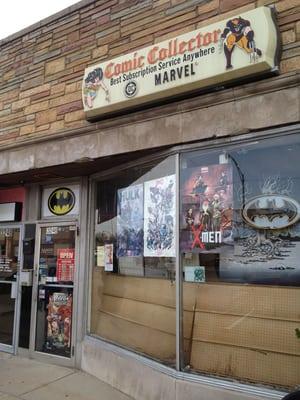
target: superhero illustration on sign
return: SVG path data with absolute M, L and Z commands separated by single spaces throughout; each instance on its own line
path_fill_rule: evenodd
M 246 20 L 241 17 L 237 17 L 228 21 L 224 30 L 221 36 L 220 43 L 220 50 L 224 49 L 224 53 L 226 58 L 226 69 L 230 69 L 233 68 L 232 61 L 232 54 L 235 48 L 238 47 L 243 50 L 250 55 L 250 63 L 255 63 L 262 54 L 261 50 L 257 48 L 255 43 L 254 36 L 254 32 L 251 26 L 250 21 Z
M 220 246 L 224 242 L 231 240 L 232 216 L 232 170 L 230 165 L 221 164 L 198 168 L 184 169 L 182 177 L 182 218 L 181 249 L 187 252 L 198 252 L 210 250 Z
M 71 189 L 64 187 L 56 189 L 55 189 L 50 195 L 48 199 L 48 207 L 52 214 L 57 215 L 59 216 L 68 214 L 74 207 L 75 203 L 76 200 L 75 195 Z
M 84 97 L 84 103 L 90 108 L 94 107 L 93 106 L 93 102 L 97 95 L 99 89 L 100 89 L 104 90 L 105 94 L 105 99 L 108 103 L 110 101 L 109 92 L 103 80 L 103 72 L 102 68 L 96 68 L 88 74 L 86 78 L 85 78 L 83 91 Z

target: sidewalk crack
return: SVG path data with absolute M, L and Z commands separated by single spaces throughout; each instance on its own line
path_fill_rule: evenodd
M 26 395 L 40 389 L 45 387 L 52 383 L 57 382 L 65 378 L 75 374 L 79 372 L 77 371 L 73 371 L 59 378 L 55 379 L 51 381 L 49 381 L 33 389 L 26 392 L 22 393 L 18 395 L 21 399 L 22 397 L 22 396 Z M 1 397 L 0 399 L 1 400 Z

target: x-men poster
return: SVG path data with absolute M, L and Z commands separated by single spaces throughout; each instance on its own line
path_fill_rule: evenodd
M 184 252 L 197 252 L 213 250 L 221 245 L 221 244 L 231 240 L 232 220 L 232 204 L 233 198 L 232 169 L 230 165 L 226 164 L 219 164 L 182 170 L 181 179 L 181 236 L 181 250 Z

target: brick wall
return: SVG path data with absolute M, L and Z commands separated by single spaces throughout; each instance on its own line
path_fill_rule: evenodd
M 282 75 L 300 69 L 300 0 L 168 0 L 101 0 L 93 2 L 85 0 L 76 6 L 69 8 L 67 13 L 58 13 L 55 19 L 50 17 L 47 24 L 43 23 L 38 24 L 21 35 L 15 35 L 0 42 L 0 144 L 5 145 L 17 140 L 55 134 L 66 130 L 90 126 L 83 116 L 81 96 L 81 85 L 84 69 L 88 66 L 152 44 L 226 18 L 236 10 L 236 15 L 258 6 L 274 4 L 278 13 L 278 19 L 283 46 L 282 62 L 280 66 Z

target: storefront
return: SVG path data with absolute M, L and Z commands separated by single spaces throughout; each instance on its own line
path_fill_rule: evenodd
M 237 10 L 225 8 L 226 1 L 175 2 L 151 0 L 128 6 L 117 0 L 106 2 L 86 0 L 2 44 L 4 56 L 24 45 L 24 56 L 17 55 L 11 91 L 0 92 L 0 121 L 6 130 L 14 116 L 15 122 L 0 150 L 0 350 L 62 365 L 76 367 L 94 375 L 136 399 L 281 399 L 285 392 L 294 390 L 300 382 L 299 354 L 300 214 L 299 158 L 300 154 L 299 74 L 286 64 L 297 47 L 299 21 L 294 18 L 296 6 L 279 1 L 276 9 L 240 2 Z M 13 87 L 23 66 L 26 78 L 18 88 Z M 163 31 L 159 36 L 153 12 L 157 13 Z M 20 129 L 16 142 L 14 129 Z M 295 39 L 289 32 L 295 28 Z
M 1 243 L 1 350 L 30 356 L 30 357 L 71 366 L 75 365 L 75 346 L 76 338 L 77 290 L 80 253 L 78 243 L 79 237 L 81 196 L 84 191 L 82 184 L 65 182 L 66 186 L 41 186 L 36 190 L 32 190 L 29 184 L 27 192 L 24 187 L 0 191 Z M 30 212 L 30 202 L 34 197 L 39 197 L 34 212 L 37 220 L 33 222 L 28 219 Z M 1 203 L 8 199 L 17 201 L 8 203 Z
M 299 208 L 298 162 L 300 147 L 298 134 L 250 136 L 228 141 L 182 146 L 148 159 L 137 161 L 135 166 L 125 166 L 108 176 L 95 178 L 94 266 L 91 279 L 92 291 L 90 333 L 156 360 L 172 368 L 177 367 L 188 374 L 201 374 L 280 387 L 295 386 L 299 377 L 297 350 L 297 317 L 300 275 L 298 266 Z M 278 165 L 278 158 L 289 159 L 288 163 Z

